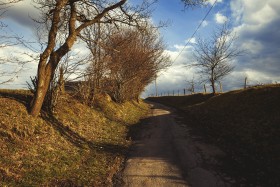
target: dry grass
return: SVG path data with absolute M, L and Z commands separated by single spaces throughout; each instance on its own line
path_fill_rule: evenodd
M 132 102 L 119 105 L 112 102 L 103 103 L 103 107 L 99 107 L 99 110 L 82 105 L 80 102 L 66 95 L 61 98 L 54 114 L 50 114 L 43 112 L 39 118 L 34 118 L 29 116 L 26 109 L 31 98 L 30 92 L 22 91 L 18 91 L 0 90 L 0 161 L 0 186 L 104 186 L 112 185 L 112 178 L 119 168 L 124 159 L 124 156 L 130 143 L 126 138 L 129 127 L 145 115 L 148 109 L 147 105 L 141 102 L 140 104 Z
M 174 106 L 174 103 L 176 107 L 182 111 L 186 118 L 187 123 L 193 127 L 196 131 L 207 137 L 207 140 L 220 146 L 232 159 L 234 163 L 229 164 L 229 170 L 232 170 L 232 174 L 245 177 L 251 184 L 265 186 L 280 186 L 279 176 L 280 164 L 280 85 L 266 85 L 264 86 L 253 87 L 246 90 L 239 90 L 233 91 L 207 98 L 203 95 L 191 96 L 186 96 L 185 99 L 181 98 L 178 104 L 170 99 L 164 100 L 164 98 L 153 98 L 153 100 Z M 200 103 L 199 101 L 196 97 L 200 97 Z M 189 102 L 194 98 L 194 102 Z M 175 101 L 178 97 L 173 98 Z

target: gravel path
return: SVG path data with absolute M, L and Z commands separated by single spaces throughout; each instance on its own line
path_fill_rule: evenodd
M 125 165 L 123 175 L 124 187 L 170 187 L 174 186 L 178 187 L 182 186 L 203 187 L 223 187 L 234 186 L 234 180 L 221 173 L 216 171 L 216 168 L 220 166 L 219 158 L 225 157 L 225 153 L 221 151 L 218 147 L 208 144 L 199 140 L 199 138 L 191 134 L 186 123 L 180 122 L 182 118 L 169 108 L 159 104 L 152 104 L 153 106 L 152 113 L 149 118 L 145 120 L 141 126 L 141 131 L 139 135 L 132 146 L 131 152 Z
M 146 120 L 145 128 L 140 136 L 139 140 L 134 143 L 132 152 L 128 160 L 123 174 L 124 178 L 125 186 L 134 187 L 140 187 L 149 186 L 153 187 L 160 186 L 164 187 L 181 186 L 188 186 L 186 182 L 183 178 L 180 170 L 176 164 L 177 157 L 174 150 L 173 141 L 174 136 L 171 129 L 176 124 L 170 113 L 170 111 L 158 108 L 152 110 L 152 114 L 148 120 Z

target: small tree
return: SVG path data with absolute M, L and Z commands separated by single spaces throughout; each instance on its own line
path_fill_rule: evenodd
M 156 29 L 150 28 L 145 29 L 147 30 L 140 32 L 139 30 L 123 28 L 120 33 L 118 30 L 108 38 L 107 46 L 112 46 L 115 50 L 109 50 L 108 53 L 112 59 L 108 64 L 109 73 L 108 76 L 112 85 L 112 89 L 110 91 L 110 95 L 118 102 L 123 102 L 127 100 L 138 99 L 138 97 L 147 85 L 153 81 L 157 73 L 161 70 L 169 66 L 169 57 L 164 54 L 164 45 L 161 39 L 158 34 Z
M 196 93 L 195 92 L 195 86 L 196 84 L 194 76 L 193 76 L 191 80 L 188 80 L 186 81 L 188 86 L 187 87 L 187 91 L 188 91 L 192 94 Z
M 229 31 L 227 24 L 224 24 L 219 30 L 214 33 L 212 37 L 208 40 L 203 39 L 199 38 L 195 46 L 194 54 L 196 61 L 195 63 L 190 65 L 190 66 L 199 68 L 199 73 L 204 77 L 206 77 L 204 81 L 209 81 L 211 84 L 213 94 L 217 93 L 216 92 L 215 84 L 233 71 L 234 67 L 231 63 L 232 60 L 243 53 L 243 51 L 233 44 L 237 38 L 235 34 L 234 35 L 230 29 Z

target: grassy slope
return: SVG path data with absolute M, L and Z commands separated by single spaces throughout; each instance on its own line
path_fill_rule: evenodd
M 269 85 L 265 86 L 255 87 L 245 90 L 241 90 L 233 91 L 209 98 L 209 96 L 200 94 L 191 96 L 179 97 L 175 97 L 149 98 L 152 100 L 176 107 L 182 111 L 187 118 L 188 124 L 192 124 L 195 129 L 207 136 L 210 141 L 219 145 L 233 158 L 235 164 L 230 165 L 233 173 L 244 176 L 253 183 L 265 186 L 275 186 L 280 185 L 279 177 L 280 165 L 280 85 Z
M 31 95 L 25 91 L 8 91 L 0 90 L 0 182 L 1 186 L 56 186 L 108 186 L 112 184 L 112 177 L 119 168 L 124 159 L 124 155 L 130 143 L 126 138 L 129 127 L 145 115 L 148 109 L 147 105 L 143 103 L 138 104 L 133 102 L 125 103 L 121 105 L 105 100 L 97 102 L 97 109 L 92 109 L 84 105 L 67 95 L 60 99 L 58 106 L 53 115 L 42 113 L 40 118 L 33 118 L 27 114 L 26 107 L 30 101 Z

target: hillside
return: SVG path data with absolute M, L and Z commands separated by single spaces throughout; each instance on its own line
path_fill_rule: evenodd
M 139 119 L 147 113 L 148 107 L 145 103 L 128 102 L 123 104 L 116 104 L 107 97 L 101 95 L 97 101 L 95 107 L 91 108 L 82 104 L 77 100 L 68 95 L 63 95 L 59 100 L 58 105 L 53 114 L 42 112 L 39 118 L 34 118 L 29 116 L 26 109 L 31 99 L 31 94 L 26 91 L 22 91 L 0 90 L 0 182 L 1 186 L 99 186 L 108 186 L 112 185 L 113 176 L 119 169 L 124 159 L 124 156 L 130 143 L 127 139 L 127 132 L 132 125 L 137 123 Z
M 230 157 L 226 163 L 231 176 L 235 176 L 241 180 L 247 180 L 253 186 L 280 186 L 279 174 L 280 166 L 280 85 L 267 85 L 265 86 L 253 87 L 246 90 L 237 90 L 214 96 L 199 94 L 187 96 L 175 97 L 170 97 L 148 98 L 148 100 L 165 104 L 177 108 L 184 117 L 185 124 L 192 127 L 193 131 L 203 137 L 205 141 L 211 142 L 219 146 Z

